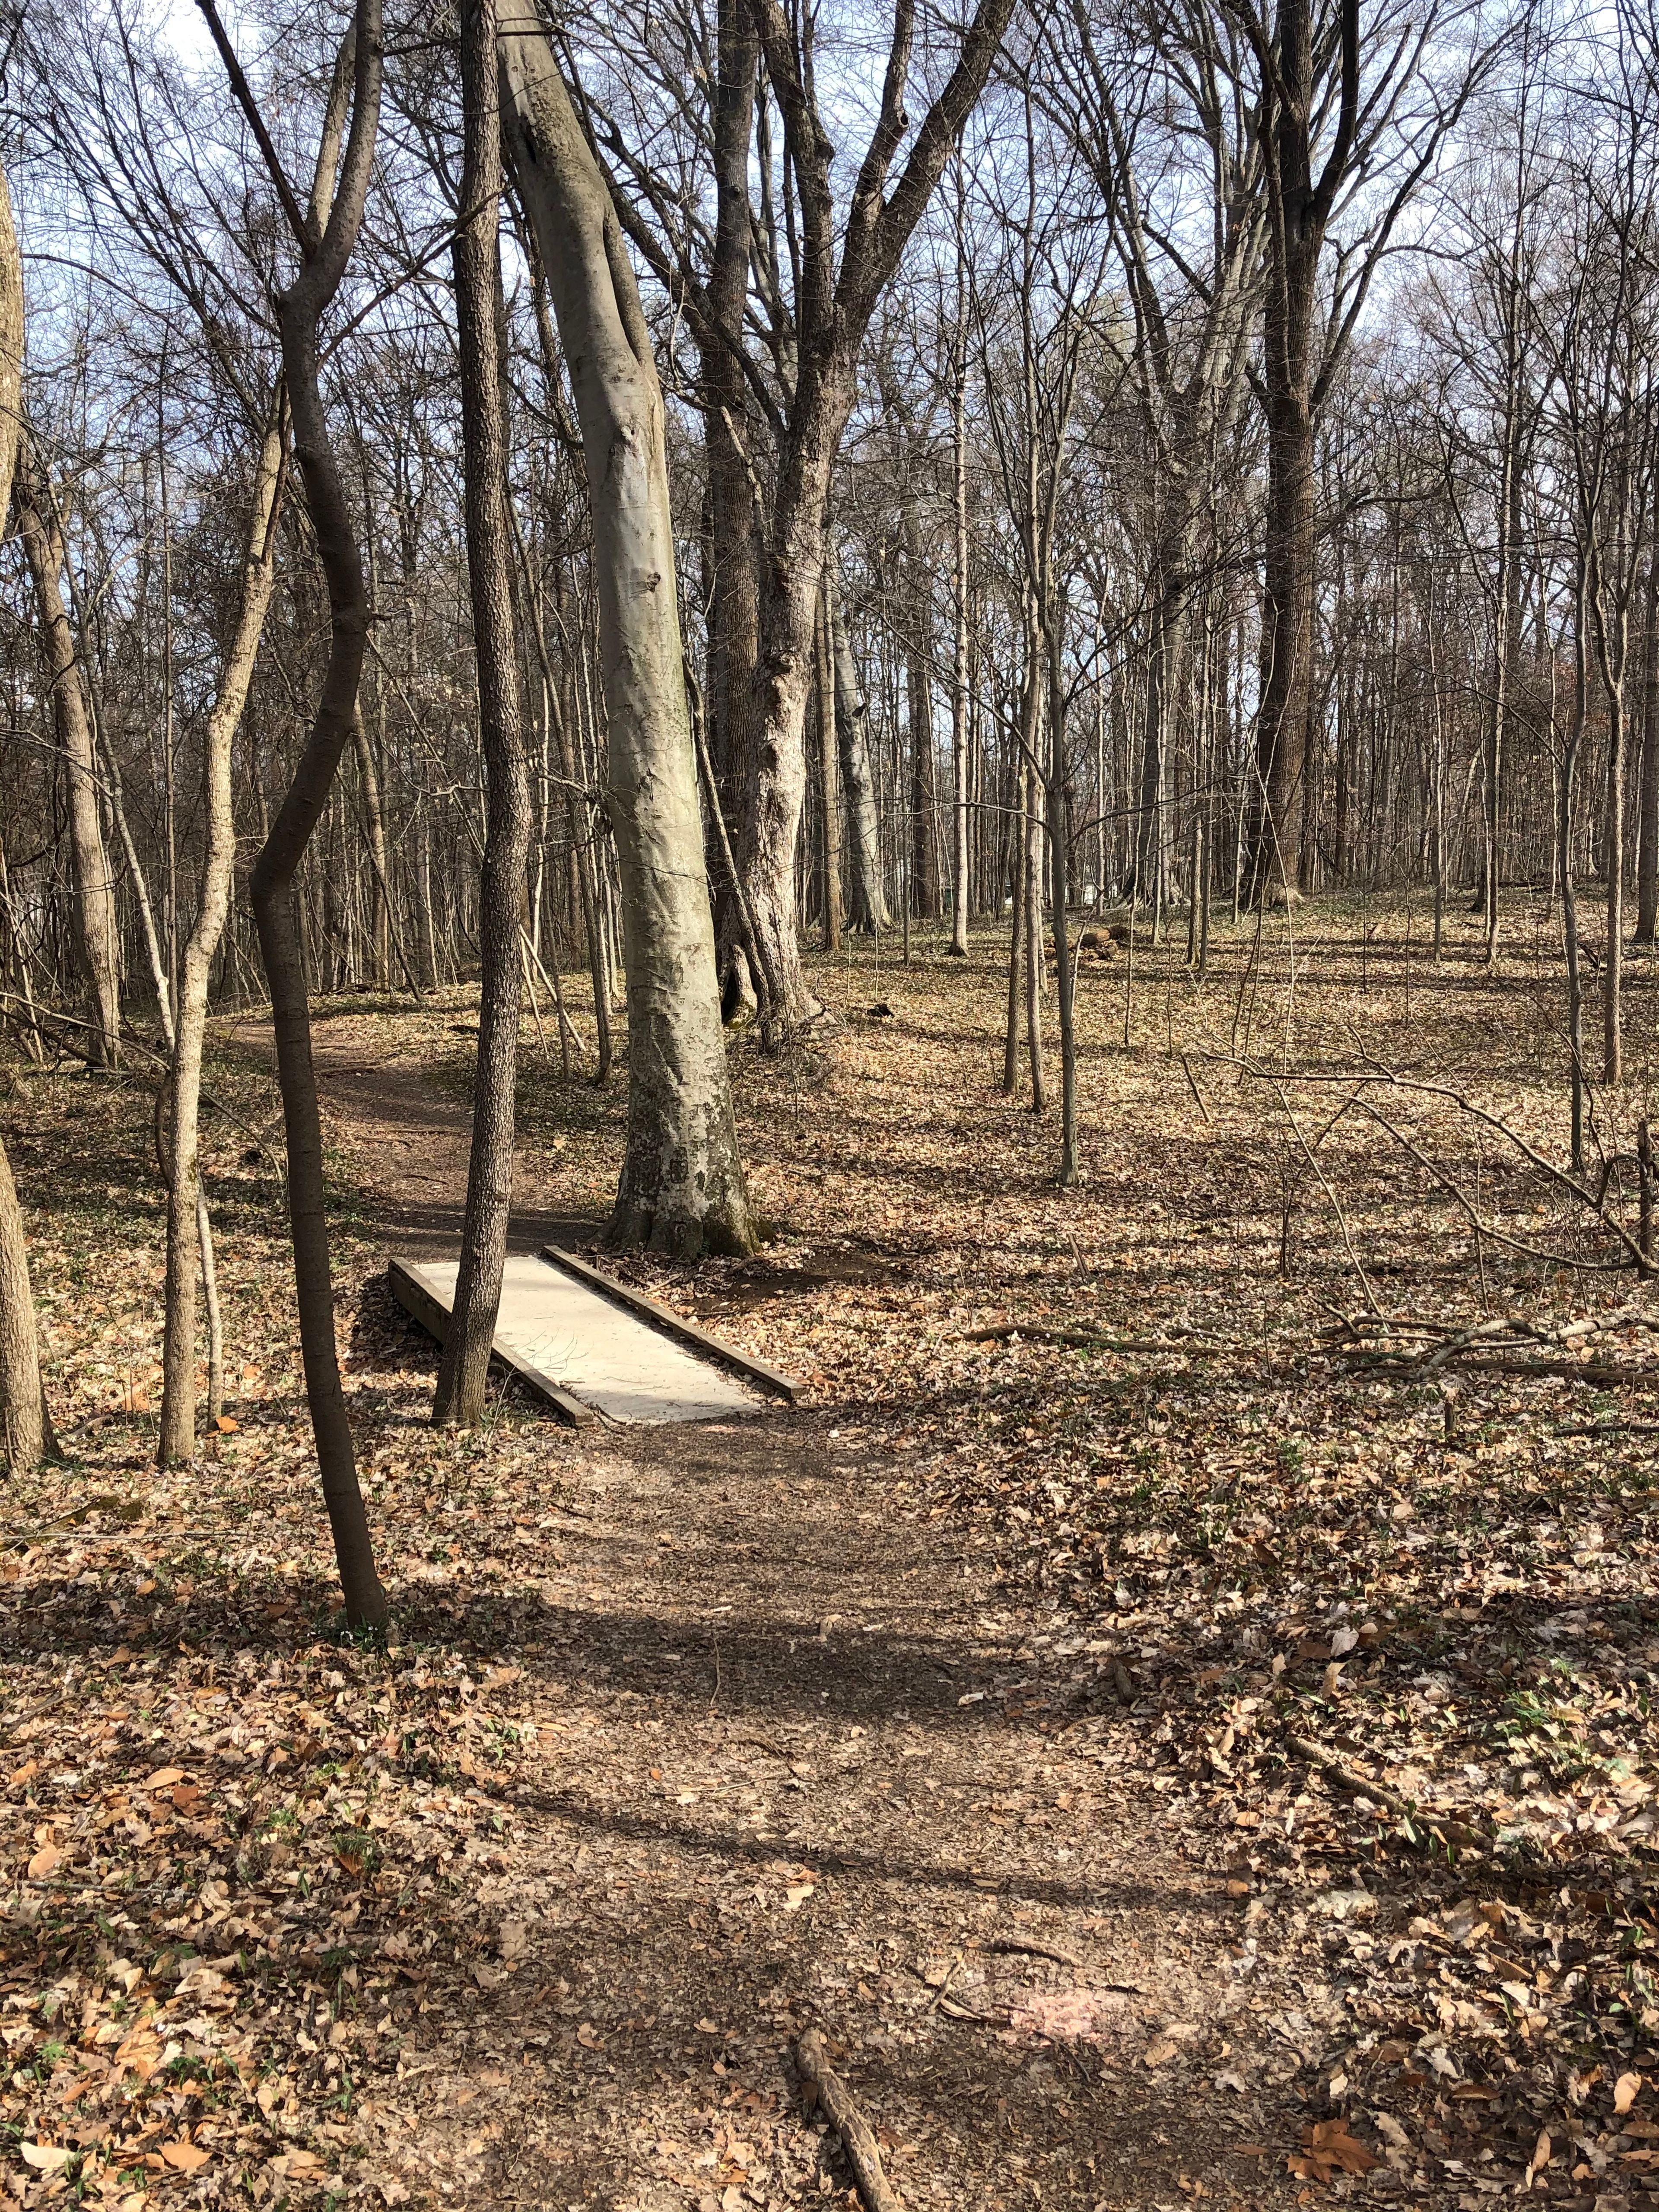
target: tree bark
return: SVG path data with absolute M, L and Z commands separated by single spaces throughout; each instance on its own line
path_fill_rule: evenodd
M 495 0 L 461 0 L 461 55 L 464 146 L 459 204 L 465 212 L 454 244 L 465 462 L 465 521 L 487 807 L 479 930 L 482 963 L 480 1014 L 468 1182 L 457 1285 L 434 1397 L 434 1421 L 468 1428 L 482 1420 L 505 1260 L 513 1176 L 515 1092 L 523 964 L 520 939 L 532 817 L 524 746 L 511 576 L 506 422 L 502 405 L 497 304 L 501 172 Z
M 848 850 L 850 880 L 848 924 L 854 932 L 873 933 L 891 925 L 883 882 L 877 788 L 869 756 L 867 706 L 832 574 L 826 567 L 825 578 L 834 650 L 836 713 L 843 785 L 847 793 L 850 832 Z
M 617 1202 L 605 1235 L 615 1247 L 645 1245 L 691 1260 L 709 1250 L 751 1252 L 758 1240 L 738 1155 L 722 1028 L 692 738 L 685 694 L 661 398 L 647 331 L 617 217 L 544 35 L 513 30 L 501 40 L 501 103 L 506 149 L 542 252 L 581 425 L 595 544 L 603 681 L 609 728 L 609 804 L 623 878 L 629 1048 L 628 1139 Z
M 161 1465 L 190 1460 L 195 1450 L 197 1282 L 198 1256 L 210 1266 L 210 1243 L 204 1243 L 204 1212 L 198 1161 L 199 1094 L 210 973 L 229 912 L 236 845 L 232 805 L 232 746 L 243 714 L 274 585 L 276 531 L 284 463 L 285 409 L 280 395 L 256 463 L 237 611 L 205 737 L 203 769 L 205 842 L 200 904 L 181 962 L 167 1114 L 167 1232 L 164 1309 L 163 1389 L 157 1458 Z
M 706 732 L 726 824 L 742 823 L 755 764 L 754 681 L 760 645 L 756 503 L 747 437 L 751 411 L 741 352 L 750 263 L 750 162 L 759 47 L 747 0 L 717 0 L 714 129 L 714 234 L 707 291 L 708 328 L 698 326 L 709 503 L 709 539 Z M 717 898 L 718 939 L 723 974 L 742 935 L 732 893 Z
M 754 922 L 780 986 L 781 1020 L 790 1025 L 817 1011 L 800 963 L 794 865 L 805 783 L 804 729 L 831 465 L 857 392 L 857 363 L 869 322 L 988 79 L 1012 10 L 1012 0 L 979 0 L 943 88 L 922 117 L 897 179 L 890 174 L 908 128 L 904 105 L 915 30 L 915 0 L 896 0 L 878 118 L 858 169 L 836 264 L 836 224 L 830 169 L 835 148 L 817 108 L 809 47 L 779 0 L 749 0 L 784 126 L 799 213 L 799 253 L 795 309 L 796 374 L 781 435 L 769 535 L 761 564 L 760 649 L 756 677 L 757 766 L 740 854 Z
M 821 592 L 815 640 L 815 696 L 817 720 L 817 750 L 822 846 L 824 948 L 832 954 L 842 950 L 843 921 L 841 781 L 833 652 L 831 647 L 826 568 L 824 587 Z
M 56 732 L 67 770 L 74 871 L 76 952 L 88 987 L 89 1056 L 96 1066 L 114 1067 L 119 1058 L 119 942 L 112 881 L 103 836 L 93 735 L 76 645 L 61 591 L 66 550 L 48 501 L 35 480 L 42 464 L 25 436 L 17 440 L 13 500 L 35 595 L 45 653 L 51 677 Z
M 1261 654 L 1262 672 L 1249 872 L 1253 900 L 1295 899 L 1300 885 L 1303 792 L 1312 697 L 1316 532 L 1314 350 L 1320 260 L 1336 194 L 1347 174 L 1359 125 L 1360 48 L 1358 0 L 1339 0 L 1336 52 L 1316 36 L 1310 0 L 1278 0 L 1270 52 L 1262 21 L 1251 13 L 1245 22 L 1262 80 L 1257 127 L 1267 184 L 1268 246 L 1263 355 L 1268 450 Z M 1334 60 L 1337 112 L 1329 149 L 1316 179 L 1312 170 L 1316 111 L 1331 89 L 1328 71 Z
M 1075 966 L 1068 933 L 1068 787 L 1065 746 L 1063 641 L 1059 597 L 1050 576 L 1043 626 L 1048 681 L 1048 753 L 1047 803 L 1056 965 L 1056 992 L 1061 1066 L 1061 1155 L 1057 1180 L 1063 1188 L 1072 1186 L 1082 1178 L 1078 1146 L 1077 1062 L 1074 1013 Z
M 0 1142 L 0 1438 L 8 1474 L 29 1474 L 43 1456 L 48 1436 L 39 1357 L 39 1340 L 21 1210 L 3 1144 Z M 0 172 L 0 517 L 7 511 L 18 451 L 23 327 L 22 270 L 7 180 Z
M 1650 557 L 1644 622 L 1642 727 L 1638 831 L 1636 943 L 1652 946 L 1659 923 L 1659 561 Z
M 374 156 L 381 88 L 383 46 L 380 0 L 357 0 L 354 25 L 338 57 L 319 154 L 312 208 L 301 217 L 212 1 L 199 0 L 236 92 L 260 143 L 300 246 L 300 270 L 276 301 L 295 459 L 328 595 L 331 629 L 320 696 L 302 756 L 250 876 L 252 902 L 270 998 L 287 1149 L 289 1213 L 304 1376 L 324 1496 L 334 1540 L 348 1620 L 354 1626 L 378 1626 L 388 1609 L 376 1570 L 338 1367 L 322 1143 L 296 878 L 307 843 L 327 805 L 354 726 L 370 616 L 363 565 L 319 385 L 319 321 L 337 293 L 360 229 Z M 351 82 L 349 135 L 341 158 L 346 82 Z
M 957 211 L 957 291 L 952 393 L 952 477 L 954 530 L 952 573 L 954 644 L 951 690 L 952 908 L 950 955 L 965 958 L 970 886 L 969 848 L 969 677 L 968 485 L 966 419 L 967 356 L 966 251 L 962 192 L 959 188 Z

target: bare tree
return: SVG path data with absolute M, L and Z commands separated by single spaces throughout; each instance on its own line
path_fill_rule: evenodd
M 779 434 L 776 481 L 763 560 L 757 694 L 757 763 L 739 854 L 750 904 L 787 1023 L 801 1020 L 815 1004 L 801 967 L 796 914 L 795 856 L 806 781 L 804 733 L 831 466 L 855 398 L 857 361 L 871 319 L 988 79 L 1012 11 L 1012 0 L 979 0 L 943 89 L 925 112 L 896 181 L 889 182 L 907 130 L 906 104 L 915 30 L 915 0 L 897 0 L 878 121 L 865 150 L 842 228 L 838 265 L 831 139 L 818 105 L 808 33 L 774 0 L 750 0 L 769 78 L 781 109 L 800 234 L 794 321 L 794 381 Z
M 77 950 L 87 989 L 88 1034 L 92 1064 L 112 1068 L 118 1063 L 120 1045 L 119 945 L 113 885 L 100 811 L 100 786 L 83 673 L 62 588 L 67 557 L 60 526 L 44 475 L 45 464 L 25 428 L 18 440 L 11 495 L 34 589 L 43 648 L 49 671 L 56 729 L 68 776 Z
M 0 1143 L 0 1444 L 9 1474 L 29 1473 L 44 1455 L 49 1434 L 40 1365 L 37 1326 L 21 1209 L 3 1143 Z M 19 442 L 23 330 L 22 268 L 7 182 L 0 173 L 0 514 L 7 509 Z
M 621 865 L 629 1046 L 628 1136 L 618 1194 L 606 1236 L 616 1245 L 645 1244 L 689 1260 L 707 1250 L 750 1252 L 758 1242 L 737 1144 L 720 1009 L 693 740 L 686 698 L 660 391 L 647 330 L 609 191 L 577 118 L 550 42 L 539 30 L 512 28 L 501 40 L 502 133 L 518 188 L 538 240 L 581 426 L 594 536 L 604 693 L 608 724 L 609 810 Z
M 195 1449 L 197 1270 L 198 1253 L 205 1273 L 212 1265 L 212 1249 L 199 1169 L 199 1103 L 210 981 L 230 907 L 236 848 L 232 789 L 233 744 L 240 723 L 275 582 L 276 530 L 286 459 L 286 406 L 280 393 L 255 464 L 239 602 L 204 740 L 203 771 L 206 841 L 198 913 L 185 945 L 180 969 L 167 1109 L 167 1238 L 164 1310 L 163 1389 L 157 1457 L 162 1464 L 190 1459 Z M 220 1411 L 210 1389 L 210 1415 Z
M 328 595 L 331 640 L 320 695 L 302 757 L 251 874 L 251 892 L 270 998 L 287 1142 L 289 1201 L 307 1398 L 349 1620 L 358 1626 L 379 1624 L 388 1608 L 377 1574 L 343 1392 L 337 1343 L 321 1131 L 296 881 L 301 861 L 332 788 L 356 718 L 369 615 L 362 562 L 319 382 L 319 324 L 340 286 L 362 222 L 374 158 L 383 69 L 380 0 L 360 0 L 337 64 L 315 170 L 336 186 L 317 191 L 310 210 L 302 213 L 212 0 L 198 0 L 262 155 L 300 252 L 300 269 L 276 301 L 294 447 Z M 338 88 L 350 82 L 349 135 Z
M 504 1265 L 512 1185 L 521 974 L 520 923 L 531 826 L 514 619 L 505 423 L 497 323 L 501 167 L 495 0 L 462 0 L 461 68 L 465 149 L 454 258 L 465 465 L 466 537 L 487 789 L 487 817 L 480 922 L 483 967 L 471 1154 L 459 1263 L 451 1321 L 434 1396 L 434 1419 L 469 1427 L 482 1419 Z

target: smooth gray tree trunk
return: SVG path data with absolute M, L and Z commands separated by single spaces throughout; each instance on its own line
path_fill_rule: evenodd
M 636 285 L 608 191 L 579 124 L 549 40 L 538 31 L 512 28 L 499 44 L 504 145 L 541 252 L 582 431 L 599 599 L 601 671 L 608 725 L 608 802 L 622 876 L 629 1054 L 627 1148 L 607 1241 L 619 1248 L 643 1245 L 690 1260 L 708 1250 L 749 1253 L 759 1242 L 738 1154 L 721 1020 L 693 738 L 685 690 L 661 395 Z

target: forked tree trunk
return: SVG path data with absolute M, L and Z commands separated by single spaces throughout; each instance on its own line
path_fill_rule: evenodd
M 521 978 L 520 926 L 531 826 L 531 803 L 524 753 L 506 506 L 507 457 L 496 313 L 501 166 L 495 0 L 461 0 L 461 69 L 465 148 L 454 263 L 459 340 L 467 550 L 486 783 L 487 824 L 480 909 L 481 1002 L 468 1183 L 457 1285 L 434 1397 L 434 1421 L 470 1427 L 482 1420 L 505 1260 L 512 1183 Z
M 582 430 L 594 540 L 608 738 L 609 805 L 622 872 L 629 1047 L 628 1136 L 617 1203 L 605 1235 L 615 1247 L 645 1245 L 691 1260 L 709 1250 L 749 1253 L 759 1241 L 738 1150 L 720 1012 L 693 742 L 685 691 L 661 396 L 637 289 L 614 211 L 545 36 L 514 28 L 500 41 L 503 140 L 544 259 Z
M 942 88 L 917 123 L 897 179 L 890 171 L 908 131 L 905 102 L 916 18 L 912 0 L 901 0 L 890 12 L 892 35 L 878 122 L 859 167 L 843 227 L 836 222 L 830 173 L 836 147 L 818 111 L 812 76 L 810 17 L 792 16 L 778 0 L 749 0 L 787 137 L 799 216 L 795 376 L 779 453 L 769 538 L 761 567 L 760 648 L 756 679 L 757 765 L 740 854 L 755 927 L 778 982 L 780 1018 L 788 1026 L 817 1010 L 800 961 L 796 910 L 796 853 L 805 784 L 804 729 L 817 598 L 824 561 L 827 497 L 836 452 L 858 393 L 857 362 L 871 319 L 988 79 L 1012 9 L 1012 0 L 978 0 Z M 842 230 L 840 271 L 835 266 L 836 229 Z
M 76 647 L 62 590 L 66 551 L 50 506 L 34 481 L 40 463 L 24 440 L 14 440 L 16 467 L 13 488 L 19 534 L 23 540 L 51 679 L 55 727 L 67 770 L 74 872 L 76 949 L 88 988 L 89 1056 L 94 1065 L 112 1067 L 119 1061 L 119 945 L 113 887 L 100 820 L 98 778 L 91 726 Z
M 372 167 L 382 81 L 381 0 L 361 0 L 337 64 L 317 163 L 319 185 L 310 213 L 301 218 L 212 0 L 198 0 L 275 179 L 301 251 L 299 273 L 276 301 L 295 458 L 329 599 L 330 645 L 314 720 L 295 775 L 251 873 L 252 904 L 270 997 L 287 1150 L 289 1200 L 303 1370 L 323 1491 L 336 1549 L 347 1619 L 354 1626 L 379 1625 L 388 1606 L 377 1576 L 338 1366 L 322 1142 L 295 878 L 312 833 L 327 805 L 354 724 L 370 617 L 364 568 L 319 385 L 319 321 L 337 291 L 359 232 Z M 351 80 L 350 126 L 335 192 L 319 187 L 334 178 L 348 75 Z
M 210 1244 L 204 1243 L 198 1152 L 199 1097 L 210 978 L 229 909 L 235 854 L 235 834 L 232 807 L 232 747 L 243 713 L 274 585 L 276 531 L 284 459 L 285 407 L 280 398 L 256 464 L 237 614 L 205 736 L 204 765 L 205 847 L 199 911 L 185 948 L 180 971 L 168 1109 L 167 1236 L 164 1301 L 163 1390 L 157 1458 L 160 1464 L 189 1461 L 195 1450 L 197 1283 L 198 1258 L 210 1266 Z
M 29 1473 L 43 1456 L 46 1437 L 37 1329 L 21 1211 L 3 1145 L 0 1143 L 0 1442 L 8 1474 Z M 22 271 L 9 191 L 3 174 L 0 173 L 0 517 L 7 511 L 17 452 L 23 328 Z

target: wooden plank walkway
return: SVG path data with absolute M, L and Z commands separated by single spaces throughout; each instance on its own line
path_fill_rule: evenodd
M 550 1259 L 508 1255 L 493 1352 L 567 1423 L 580 1426 L 599 1414 L 622 1422 L 664 1423 L 732 1419 L 763 1411 L 762 1400 L 726 1369 L 743 1366 L 743 1356 L 708 1339 L 702 1353 L 667 1334 L 663 1324 L 608 1294 L 594 1271 L 549 1263 Z M 447 1331 L 458 1268 L 455 1261 L 392 1260 L 388 1271 L 389 1284 L 404 1308 L 441 1342 Z M 767 1370 L 764 1380 L 775 1390 L 787 1382 Z

